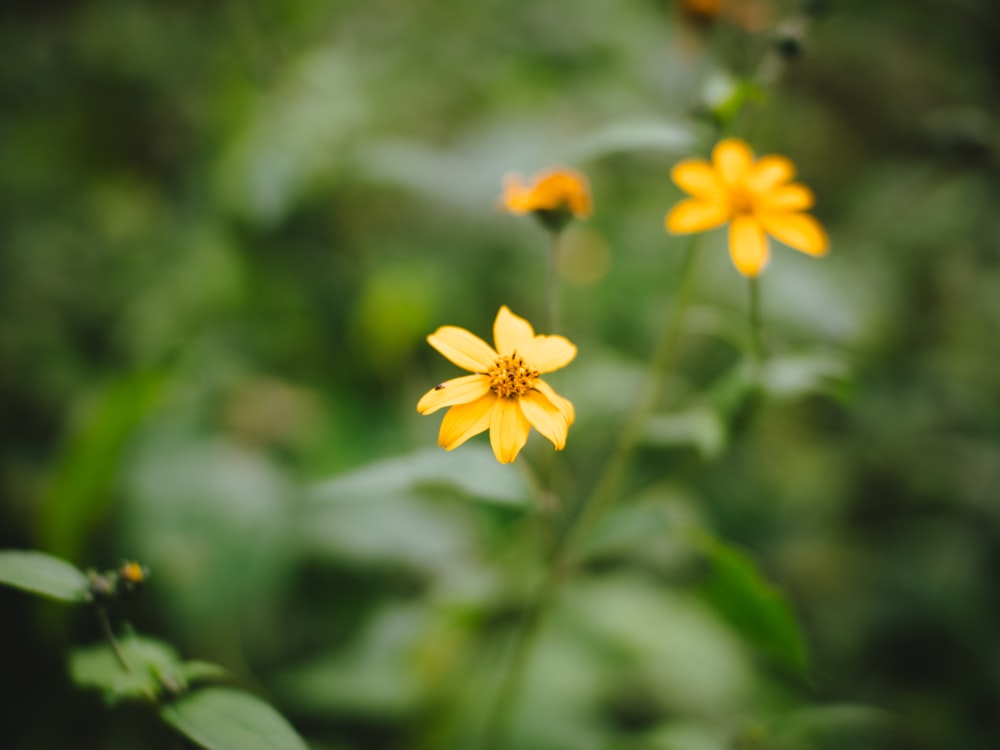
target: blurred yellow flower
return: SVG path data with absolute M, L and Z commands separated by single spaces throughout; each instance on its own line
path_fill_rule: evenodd
M 817 220 L 802 212 L 814 206 L 814 198 L 810 189 L 799 183 L 789 182 L 795 174 L 794 165 L 786 157 L 768 154 L 756 160 L 749 146 L 743 140 L 732 138 L 721 141 L 714 147 L 711 162 L 692 158 L 678 163 L 671 172 L 672 181 L 692 196 L 676 204 L 666 216 L 666 229 L 672 233 L 702 232 L 729 222 L 729 246 L 732 259 L 739 272 L 750 277 L 757 276 L 767 263 L 769 255 L 767 234 L 793 248 L 814 256 L 824 256 L 828 247 L 827 235 Z
M 683 14 L 690 20 L 701 23 L 707 23 L 717 18 L 722 10 L 722 0 L 681 0 L 680 7 Z
M 429 414 L 444 407 L 451 407 L 442 421 L 438 442 L 441 447 L 451 450 L 489 428 L 491 445 L 498 462 L 512 463 L 526 442 L 532 425 L 558 449 L 564 449 L 568 429 L 576 417 L 572 403 L 555 392 L 539 375 L 565 367 L 576 356 L 577 348 L 563 336 L 537 336 L 529 323 L 502 305 L 492 326 L 496 350 L 467 330 L 452 326 L 442 327 L 426 338 L 432 347 L 455 364 L 474 373 L 443 382 L 426 393 L 418 402 L 417 409 L 421 414 Z
M 524 184 L 520 175 L 514 174 L 505 177 L 501 204 L 508 211 L 515 214 L 535 213 L 544 223 L 557 230 L 572 216 L 583 219 L 589 217 L 592 211 L 592 201 L 587 178 L 579 172 L 561 168 L 553 168 L 535 176 L 530 184 Z
M 131 584 L 138 584 L 144 582 L 146 574 L 142 567 L 135 561 L 124 563 L 120 570 L 121 577 Z

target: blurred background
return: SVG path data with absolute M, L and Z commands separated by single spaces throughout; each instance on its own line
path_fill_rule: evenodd
M 720 132 L 745 137 L 759 153 L 786 153 L 814 191 L 833 249 L 820 261 L 777 246 L 761 285 L 769 363 L 766 398 L 753 401 L 739 382 L 745 341 L 746 284 L 729 263 L 723 231 L 706 236 L 687 334 L 619 507 L 597 531 L 540 636 L 511 725 L 509 748 L 990 748 L 999 734 L 1000 418 L 1000 168 L 1000 6 L 988 0 L 676 3 L 663 0 L 232 1 L 7 0 L 0 11 L 0 548 L 38 548 L 86 567 L 109 568 L 134 557 L 152 570 L 148 588 L 114 616 L 176 645 L 185 657 L 216 661 L 278 708 L 316 749 L 477 747 L 511 635 L 538 579 L 547 507 L 531 496 L 540 476 L 553 476 L 565 507 L 591 487 L 626 412 L 672 293 L 685 240 L 666 236 L 662 217 L 680 195 L 667 176 L 677 159 L 707 152 Z M 461 325 L 486 338 L 501 303 L 542 326 L 546 235 L 533 221 L 497 210 L 503 175 L 558 164 L 579 168 L 591 178 L 596 214 L 565 235 L 562 328 L 581 354 L 554 382 L 576 405 L 578 420 L 558 457 L 536 434 L 515 466 L 496 465 L 482 436 L 449 454 L 435 447 L 439 418 L 416 415 L 418 396 L 457 371 L 424 342 L 437 325 Z M 2 745 L 20 750 L 184 747 L 141 708 L 109 708 L 67 678 L 67 649 L 101 638 L 91 617 L 0 589 Z

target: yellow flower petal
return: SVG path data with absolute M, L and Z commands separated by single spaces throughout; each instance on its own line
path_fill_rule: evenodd
M 825 254 L 828 248 L 828 238 L 820 223 L 810 215 L 799 213 L 775 213 L 773 214 L 762 214 L 758 217 L 763 228 L 771 235 L 783 243 L 793 248 L 814 256 L 821 256 Z
M 439 433 L 438 444 L 447 450 L 452 450 L 462 444 L 467 440 L 489 428 L 492 412 L 500 400 L 490 391 L 488 394 L 477 400 L 470 403 L 455 405 L 446 413 L 442 421 Z
M 422 414 L 430 414 L 444 407 L 467 403 L 477 400 L 490 391 L 490 378 L 484 375 L 475 374 L 452 379 L 444 382 L 427 392 L 419 401 L 416 410 Z
M 530 429 L 530 425 L 519 405 L 517 399 L 507 398 L 498 398 L 490 413 L 489 427 L 490 431 L 490 441 L 495 456 L 500 463 L 510 463 L 514 461 L 521 449 L 526 443 Z
M 503 183 L 503 194 L 501 198 L 501 203 L 510 213 L 521 214 L 526 213 L 532 210 L 531 203 L 531 189 L 525 186 L 520 175 L 515 173 L 505 176 Z
M 756 192 L 763 193 L 787 182 L 793 178 L 796 171 L 794 165 L 788 158 L 778 155 L 764 155 L 751 168 L 746 181 L 747 187 Z
M 671 171 L 671 178 L 681 189 L 694 196 L 710 202 L 716 202 L 720 203 L 725 201 L 725 187 L 720 181 L 715 171 L 707 161 L 696 159 L 690 159 L 677 163 Z
M 729 220 L 731 212 L 727 203 L 716 203 L 695 199 L 686 199 L 681 201 L 671 209 L 666 218 L 665 225 L 667 230 L 672 233 L 688 233 L 704 231 L 719 226 Z
M 715 170 L 721 179 L 730 186 L 743 185 L 750 172 L 753 161 L 753 153 L 748 145 L 740 139 L 731 138 L 719 142 L 713 150 L 712 159 Z
M 741 274 L 751 277 L 757 276 L 767 263 L 768 257 L 768 249 L 766 236 L 763 229 L 756 219 L 750 216 L 737 216 L 731 223 L 729 233 L 729 244 L 731 257 L 737 269 Z
M 572 402 L 556 393 L 549 384 L 539 379 L 535 381 L 534 389 L 544 395 L 563 415 L 568 425 L 572 425 L 575 420 L 575 410 Z
M 535 335 L 532 326 L 524 319 L 512 313 L 508 307 L 505 305 L 500 308 L 494 322 L 493 333 L 497 352 L 504 355 L 510 355 L 516 352 L 521 354 L 523 348 L 531 342 Z
M 535 336 L 529 343 L 517 350 L 529 367 L 541 373 L 551 372 L 565 366 L 574 359 L 577 353 L 577 347 L 562 336 Z
M 807 210 L 814 205 L 814 197 L 812 191 L 802 183 L 793 183 L 773 188 L 758 197 L 756 207 L 760 213 L 772 213 Z
M 519 175 L 515 174 L 508 175 L 504 180 L 504 190 L 500 203 L 511 213 L 519 214 L 536 211 L 555 211 L 566 209 L 579 218 L 587 218 L 592 211 L 592 201 L 586 176 L 576 171 L 557 167 L 535 176 L 531 185 L 523 184 Z
M 452 326 L 443 326 L 427 337 L 427 341 L 439 352 L 456 365 L 472 372 L 484 372 L 498 359 L 498 354 L 487 344 L 481 339 L 465 329 Z
M 553 444 L 557 450 L 562 450 L 565 446 L 566 439 L 569 425 L 563 413 L 557 408 L 541 392 L 533 391 L 520 398 L 519 402 L 522 411 L 528 422 Z

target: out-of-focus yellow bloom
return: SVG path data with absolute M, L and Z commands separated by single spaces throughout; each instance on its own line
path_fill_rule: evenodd
M 144 582 L 146 574 L 142 567 L 135 561 L 124 563 L 120 570 L 120 576 L 126 581 L 131 584 L 140 584 Z
M 733 138 L 721 141 L 714 148 L 711 162 L 697 159 L 686 160 L 676 164 L 671 173 L 672 181 L 692 196 L 676 204 L 666 216 L 666 229 L 672 233 L 690 233 L 708 230 L 729 222 L 729 246 L 732 259 L 739 272 L 750 277 L 758 275 L 769 259 L 768 235 L 793 248 L 814 256 L 822 256 L 828 249 L 827 235 L 817 220 L 803 212 L 813 206 L 814 198 L 810 189 L 800 183 L 790 182 L 795 173 L 793 162 L 782 156 L 768 154 L 755 161 L 753 152 L 743 140 Z
M 721 14 L 723 4 L 722 0 L 681 0 L 680 5 L 681 10 L 686 17 L 693 21 L 704 23 L 710 22 Z
M 579 172 L 561 168 L 553 168 L 535 176 L 530 184 L 524 184 L 520 175 L 512 174 L 505 178 L 501 204 L 508 211 L 515 214 L 533 213 L 551 228 L 560 229 L 572 215 L 581 219 L 589 217 L 592 211 L 592 203 L 588 179 Z
M 577 348 L 564 337 L 536 335 L 529 323 L 502 305 L 493 325 L 495 349 L 466 329 L 452 326 L 442 327 L 426 338 L 431 345 L 454 364 L 475 374 L 452 379 L 435 386 L 418 401 L 417 410 L 422 414 L 429 414 L 444 407 L 451 407 L 442 421 L 438 442 L 441 447 L 451 450 L 489 428 L 491 446 L 498 462 L 512 463 L 526 442 L 532 426 L 553 443 L 557 451 L 564 448 L 569 426 L 574 422 L 575 414 L 572 403 L 555 392 L 539 375 L 565 367 L 576 356 Z

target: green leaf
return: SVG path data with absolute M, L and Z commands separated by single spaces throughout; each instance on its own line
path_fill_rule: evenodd
M 672 525 L 668 509 L 660 505 L 644 504 L 634 504 L 614 509 L 605 516 L 583 543 L 580 555 L 586 558 L 596 558 L 630 552 L 653 539 L 665 537 Z
M 785 713 L 772 725 L 767 747 L 777 750 L 813 750 L 817 748 L 840 748 L 844 747 L 861 748 L 899 746 L 907 731 L 899 717 L 879 708 L 857 704 L 827 704 L 808 707 Z
M 0 583 L 16 587 L 26 591 L 61 601 L 76 603 L 86 602 L 89 598 L 89 580 L 85 574 L 67 561 L 40 552 L 7 550 L 0 552 Z
M 127 671 L 108 644 L 100 644 L 74 650 L 70 656 L 70 673 L 73 680 L 80 687 L 100 690 L 108 704 L 131 700 L 155 701 L 164 693 L 179 693 L 185 691 L 190 683 L 224 678 L 229 675 L 222 667 L 200 660 L 181 662 L 175 648 L 159 640 L 130 635 L 119 640 L 119 651 L 128 666 Z
M 830 393 L 838 396 L 845 391 L 850 381 L 850 372 L 848 364 L 841 356 L 829 353 L 810 353 L 771 358 L 765 363 L 764 384 L 769 393 L 777 397 L 789 399 L 812 393 Z
M 683 412 L 652 417 L 648 420 L 643 438 L 645 443 L 652 445 L 676 447 L 689 445 L 694 447 L 703 458 L 707 460 L 718 457 L 727 443 L 726 428 L 716 411 L 706 406 L 700 406 Z
M 82 416 L 74 426 L 54 470 L 54 475 L 41 512 L 40 524 L 41 546 L 57 554 L 73 558 L 81 546 L 82 542 L 107 511 L 123 453 L 130 437 L 159 399 L 167 382 L 166 374 L 154 371 L 129 374 L 112 381 L 92 396 Z
M 410 496 L 427 490 L 444 489 L 459 493 L 473 499 L 506 504 L 524 504 L 531 496 L 532 492 L 523 474 L 514 467 L 500 465 L 488 447 L 464 446 L 461 451 L 447 452 L 440 449 L 430 449 L 403 456 L 378 461 L 321 484 L 313 494 L 313 498 L 318 501 L 330 500 L 365 499 L 382 496 Z
M 213 663 L 199 660 L 191 660 L 182 663 L 180 672 L 188 684 L 203 682 L 212 682 L 223 681 L 231 679 L 231 675 L 227 669 Z
M 703 99 L 706 106 L 719 123 L 724 124 L 730 123 L 748 104 L 754 104 L 762 102 L 766 97 L 764 90 L 755 82 L 747 79 L 735 78 L 725 74 L 720 73 L 708 78 L 703 94 Z
M 417 712 L 427 691 L 430 676 L 424 669 L 420 655 L 432 626 L 431 614 L 426 607 L 412 604 L 386 606 L 372 615 L 369 624 L 351 648 L 311 655 L 308 659 L 277 676 L 275 682 L 278 693 L 304 713 L 320 716 L 339 715 L 345 716 L 401 719 Z
M 76 649 L 70 655 L 70 676 L 79 687 L 98 689 L 109 704 L 130 700 L 155 701 L 164 689 L 164 682 L 172 688 L 180 689 L 184 684 L 176 651 L 168 645 L 156 640 L 132 636 L 119 640 L 119 651 L 130 669 L 124 668 L 108 644 L 102 644 Z
M 696 543 L 712 564 L 712 572 L 700 591 L 709 604 L 749 641 L 763 652 L 800 675 L 804 675 L 807 667 L 805 644 L 790 604 L 782 592 L 764 579 L 754 563 L 748 556 L 716 539 L 705 536 Z
M 161 709 L 160 715 L 165 721 L 195 743 L 209 750 L 307 750 L 306 744 L 285 719 L 272 707 L 249 693 L 229 688 L 206 688 L 189 693 Z
M 572 161 L 584 162 L 623 152 L 638 151 L 660 151 L 671 154 L 686 154 L 693 148 L 696 142 L 696 135 L 690 126 L 681 121 L 651 120 L 613 123 L 572 144 L 570 150 Z

